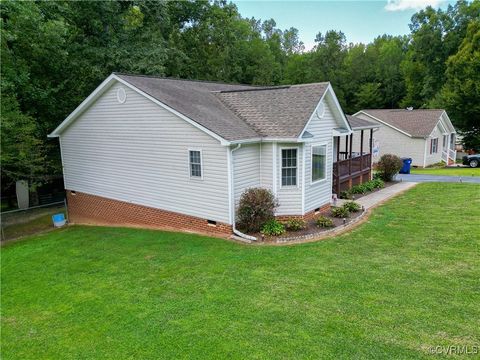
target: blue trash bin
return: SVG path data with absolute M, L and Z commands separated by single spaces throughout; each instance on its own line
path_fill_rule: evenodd
M 65 225 L 66 224 L 66 220 L 64 214 L 62 213 L 58 213 L 60 214 L 54 214 L 52 217 L 52 222 L 53 220 L 54 227 L 61 227 Z
M 403 165 L 400 171 L 401 174 L 410 174 L 410 172 L 412 160 L 411 158 L 402 158 L 401 160 L 403 161 Z

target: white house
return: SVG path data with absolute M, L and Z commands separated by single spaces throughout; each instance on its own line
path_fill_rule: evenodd
M 378 149 L 379 156 L 390 153 L 402 157 L 411 157 L 413 166 L 423 167 L 444 161 L 447 165 L 454 164 L 456 159 L 455 140 L 456 132 L 445 110 L 439 109 L 408 109 L 374 109 L 362 110 L 353 115 L 359 118 L 368 120 L 383 125 L 375 132 L 374 141 L 374 147 Z
M 268 87 L 259 87 L 119 74 L 112 74 L 61 123 L 49 136 L 59 138 L 71 222 L 181 229 L 209 233 L 229 234 L 235 230 L 235 209 L 241 195 L 249 187 L 262 187 L 271 189 L 280 202 L 276 214 L 280 217 L 309 217 L 328 208 L 332 195 L 332 180 L 334 137 L 351 135 L 352 130 L 329 83 Z M 370 171 L 370 162 L 363 165 Z

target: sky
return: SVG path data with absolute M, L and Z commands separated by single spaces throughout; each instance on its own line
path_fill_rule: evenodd
M 283 30 L 293 27 L 299 29 L 299 37 L 304 43 L 307 50 L 311 49 L 315 44 L 314 39 L 318 32 L 324 33 L 328 30 L 340 30 L 345 34 L 348 43 L 370 42 L 376 37 L 383 34 L 398 35 L 404 35 L 409 33 L 409 25 L 411 16 L 420 9 L 430 5 L 435 8 L 445 9 L 449 3 L 454 5 L 454 1 L 446 0 L 373 0 L 367 1 L 363 0 L 349 1 L 342 0 L 332 1 L 319 0 L 315 1 L 291 0 L 280 1 L 276 0 L 264 0 L 260 1 L 248 0 L 233 0 L 242 16 L 265 20 L 272 18 L 276 21 L 277 27 Z

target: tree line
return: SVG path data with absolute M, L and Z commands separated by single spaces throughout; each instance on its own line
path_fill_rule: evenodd
M 57 142 L 46 137 L 98 84 L 112 72 L 121 72 L 262 85 L 275 85 L 331 81 L 344 111 L 351 113 L 363 108 L 394 108 L 412 106 L 416 108 L 446 108 L 456 127 L 463 133 L 467 148 L 480 148 L 480 0 L 460 1 L 444 10 L 429 7 L 414 14 L 410 24 L 410 34 L 403 36 L 380 35 L 369 44 L 349 44 L 344 34 L 334 30 L 317 34 L 314 48 L 306 52 L 296 28 L 280 30 L 273 19 L 264 20 L 242 17 L 234 4 L 223 1 L 88 1 L 35 1 L 21 2 L 8 0 L 0 3 L 1 29 L 2 181 L 28 179 L 32 183 L 42 182 L 46 175 L 62 173 Z

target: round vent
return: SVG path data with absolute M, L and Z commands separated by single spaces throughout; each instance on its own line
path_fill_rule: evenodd
M 323 102 L 321 102 L 318 106 L 316 110 L 317 115 L 320 119 L 321 118 L 324 116 L 325 111 L 325 107 Z
M 126 99 L 127 96 L 124 88 L 120 88 L 118 89 L 116 94 L 118 102 L 122 104 L 125 103 Z

